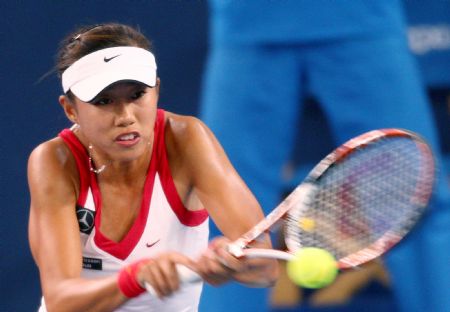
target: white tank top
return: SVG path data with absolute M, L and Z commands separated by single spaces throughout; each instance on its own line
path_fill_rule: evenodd
M 96 278 L 117 273 L 124 266 L 137 260 L 154 256 L 165 251 L 176 251 L 194 258 L 207 248 L 208 238 L 208 216 L 206 210 L 190 211 L 185 208 L 176 190 L 169 168 L 164 139 L 164 110 L 158 110 L 155 126 L 155 136 L 152 157 L 145 183 L 143 197 L 140 212 L 130 230 L 120 242 L 111 241 L 99 231 L 102 200 L 95 176 L 89 169 L 88 155 L 84 147 L 71 130 L 65 129 L 59 135 L 64 140 L 71 150 L 75 158 L 80 176 L 80 195 L 77 201 L 76 211 L 79 223 L 83 255 L 83 265 L 82 276 L 88 278 Z M 132 299 L 116 310 L 121 312 L 130 311 L 169 311 L 197 311 L 202 287 L 201 283 L 183 285 L 172 297 L 160 300 L 146 293 Z M 39 311 L 46 311 L 44 302 Z

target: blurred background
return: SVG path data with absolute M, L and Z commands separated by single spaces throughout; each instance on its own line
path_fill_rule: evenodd
M 164 109 L 182 114 L 199 115 L 203 76 L 209 44 L 208 25 L 209 7 L 206 1 L 157 0 L 89 1 L 46 1 L 19 0 L 0 2 L 1 17 L 0 22 L 0 98 L 2 102 L 0 152 L 1 212 L 1 226 L 0 311 L 36 311 L 41 296 L 38 278 L 38 273 L 29 251 L 27 236 L 28 211 L 29 201 L 26 174 L 27 158 L 32 149 L 41 142 L 56 136 L 61 129 L 70 125 L 57 102 L 62 87 L 53 70 L 58 43 L 69 32 L 80 25 L 114 21 L 139 27 L 153 42 L 162 83 L 160 105 Z M 450 2 L 445 0 L 422 1 L 404 0 L 408 28 L 407 32 L 411 51 L 415 56 L 437 125 L 444 161 L 441 169 L 450 180 Z M 397 304 L 392 294 L 390 276 L 379 262 L 361 270 L 370 274 L 348 275 L 332 296 L 340 296 L 341 300 L 331 305 L 318 303 L 313 306 L 307 301 L 316 294 L 287 285 L 282 286 L 272 298 L 274 305 L 273 311 L 382 311 L 397 311 Z M 315 163 L 334 147 L 326 120 L 319 106 L 311 99 L 303 107 L 299 132 L 299 142 L 316 142 L 307 148 L 303 145 L 296 150 L 295 165 Z M 314 132 L 302 130 L 309 128 L 318 129 Z

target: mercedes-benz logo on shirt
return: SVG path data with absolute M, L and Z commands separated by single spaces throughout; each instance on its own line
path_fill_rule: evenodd
M 94 225 L 94 212 L 86 208 L 77 206 L 77 208 L 76 213 L 80 230 L 80 232 L 87 234 L 91 232 Z

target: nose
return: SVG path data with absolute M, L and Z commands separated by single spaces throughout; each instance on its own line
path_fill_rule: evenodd
M 121 102 L 115 104 L 115 110 L 116 114 L 115 125 L 121 127 L 126 127 L 132 125 L 135 121 L 135 117 L 133 111 L 133 107 L 132 103 L 121 101 Z

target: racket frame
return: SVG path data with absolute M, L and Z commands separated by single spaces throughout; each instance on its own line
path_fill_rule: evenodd
M 423 175 L 429 174 L 428 180 L 431 181 L 426 192 L 427 196 L 420 196 L 423 192 L 418 193 L 412 200 L 417 204 L 425 207 L 427 204 L 432 192 L 434 177 L 434 158 L 431 150 L 425 141 L 415 133 L 402 129 L 391 128 L 370 131 L 352 139 L 346 142 L 329 154 L 313 168 L 303 182 L 293 190 L 294 191 L 262 220 L 250 230 L 233 242 L 229 244 L 228 249 L 230 253 L 237 257 L 256 257 L 275 258 L 285 260 L 292 259 L 293 255 L 289 250 L 287 252 L 269 249 L 264 249 L 248 248 L 249 244 L 264 233 L 277 226 L 277 224 L 285 218 L 292 207 L 299 204 L 301 208 L 297 208 L 300 212 L 308 207 L 309 203 L 308 201 L 312 196 L 315 190 L 315 181 L 318 181 L 326 172 L 330 168 L 344 159 L 357 150 L 387 137 L 405 137 L 413 140 L 424 157 L 431 161 L 425 162 L 425 166 L 421 168 Z M 385 234 L 369 246 L 338 260 L 338 268 L 343 269 L 355 267 L 378 257 L 390 249 L 401 240 L 408 231 L 404 233 L 399 233 L 389 230 Z

